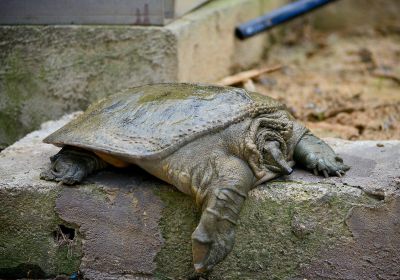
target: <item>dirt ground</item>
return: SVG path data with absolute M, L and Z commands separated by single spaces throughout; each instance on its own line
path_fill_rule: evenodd
M 400 29 L 388 30 L 371 30 L 367 32 L 348 34 L 324 34 L 305 28 L 300 36 L 294 33 L 286 36 L 285 44 L 272 47 L 268 52 L 268 56 L 262 64 L 271 66 L 279 64 L 285 65 L 281 70 L 260 76 L 254 80 L 256 91 L 277 98 L 286 104 L 295 117 L 302 121 L 316 134 L 321 137 L 338 137 L 351 140 L 360 139 L 382 140 L 389 139 L 400 139 Z

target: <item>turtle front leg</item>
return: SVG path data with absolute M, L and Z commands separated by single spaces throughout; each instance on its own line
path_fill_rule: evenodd
M 202 215 L 199 224 L 192 235 L 192 248 L 194 265 L 197 272 L 207 272 L 226 257 L 233 247 L 235 236 L 235 229 L 239 218 L 239 214 L 248 192 L 252 187 L 255 181 L 255 177 L 247 164 L 237 158 L 229 158 L 220 161 L 222 164 L 216 164 L 218 176 L 219 177 L 206 188 L 207 192 L 202 207 Z M 197 193 L 196 197 L 204 195 Z
M 343 163 L 343 159 L 336 154 L 329 145 L 322 140 L 312 134 L 308 131 L 302 138 L 297 145 L 294 152 L 294 158 L 295 162 L 299 164 L 308 169 L 313 171 L 316 176 L 318 173 L 322 173 L 325 177 L 329 177 L 329 175 L 337 176 L 341 177 L 344 173 L 351 168 Z
M 51 165 L 49 169 L 45 171 L 40 174 L 40 178 L 45 180 L 52 181 L 61 181 L 66 184 L 71 185 L 76 183 L 80 183 L 86 176 L 94 172 L 107 166 L 107 164 L 93 153 L 83 150 L 71 147 L 63 147 L 57 154 L 50 157 Z

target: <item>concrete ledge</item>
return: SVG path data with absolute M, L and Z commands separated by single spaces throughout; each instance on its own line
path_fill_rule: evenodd
M 68 121 L 73 116 L 66 116 L 61 121 L 45 123 L 40 130 L 32 133 L 0 153 L 0 219 L 2 223 L 0 234 L 0 278 L 15 277 L 52 277 L 80 271 L 86 279 L 185 279 L 194 276 L 191 255 L 190 236 L 198 221 L 199 215 L 190 198 L 176 191 L 171 187 L 134 167 L 124 170 L 109 169 L 89 177 L 84 184 L 74 187 L 61 186 L 54 183 L 39 180 L 39 172 L 48 165 L 48 157 L 57 152 L 58 148 L 41 143 L 41 139 Z M 291 175 L 263 185 L 253 190 L 242 212 L 234 249 L 231 254 L 208 275 L 203 277 L 210 279 L 328 279 L 399 279 L 400 249 L 400 141 L 366 141 L 354 142 L 330 139 L 330 143 L 352 168 L 344 178 L 327 178 L 315 177 L 304 171 L 297 170 Z

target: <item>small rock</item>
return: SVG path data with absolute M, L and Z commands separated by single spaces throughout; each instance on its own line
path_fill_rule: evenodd
M 291 227 L 292 231 L 296 237 L 303 239 L 304 238 L 309 234 L 313 232 L 315 227 L 315 224 L 309 221 L 305 221 L 303 220 L 299 217 L 295 215 L 292 220 Z

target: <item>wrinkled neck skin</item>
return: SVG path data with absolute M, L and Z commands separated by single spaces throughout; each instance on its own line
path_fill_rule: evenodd
M 229 143 L 230 152 L 247 161 L 249 165 L 252 169 L 258 181 L 255 185 L 261 184 L 261 183 L 272 179 L 280 175 L 290 174 L 294 165 L 292 158 L 294 144 L 296 136 L 293 129 L 293 122 L 287 112 L 283 111 L 279 111 L 266 115 L 261 115 L 253 119 L 249 118 L 237 124 L 232 125 L 227 131 L 226 136 L 230 138 L 226 143 Z

